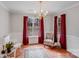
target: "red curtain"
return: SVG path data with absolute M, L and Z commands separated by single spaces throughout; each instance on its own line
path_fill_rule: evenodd
M 57 16 L 55 16 L 54 19 L 54 42 L 57 42 Z
M 40 23 L 40 34 L 38 38 L 39 40 L 37 41 L 41 44 L 45 43 L 44 42 L 44 21 L 43 16 L 41 16 Z
M 28 16 L 24 16 L 23 19 L 24 17 L 23 22 L 23 45 L 27 45 L 29 43 L 28 38 L 28 32 L 27 34 L 28 30 L 27 22 L 28 20 Z
M 64 49 L 66 49 L 66 16 L 67 15 L 63 14 L 61 16 L 61 30 L 60 39 L 61 47 Z

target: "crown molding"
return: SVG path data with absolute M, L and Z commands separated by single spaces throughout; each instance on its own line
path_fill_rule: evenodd
M 0 4 L 5 10 L 9 11 L 9 10 L 1 1 Z
M 66 8 L 62 9 L 57 13 L 59 13 L 66 10 L 79 6 L 79 3 L 78 3 L 76 4 L 75 4 Z

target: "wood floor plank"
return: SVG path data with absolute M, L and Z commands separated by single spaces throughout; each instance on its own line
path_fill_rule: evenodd
M 30 55 L 27 56 L 27 59 L 29 57 L 30 58 L 34 56 L 38 56 L 40 54 L 37 51 L 34 52 L 34 54 L 33 53 L 30 53 L 31 50 L 29 50 L 31 48 L 37 49 L 38 48 L 41 54 L 43 53 L 44 56 L 46 57 L 43 57 L 43 58 L 77 58 L 77 56 L 73 55 L 73 54 L 65 50 L 60 48 L 56 48 L 56 47 L 52 48 L 39 44 L 38 45 L 27 45 L 22 47 L 21 52 L 19 52 L 20 50 L 17 50 L 17 54 L 21 54 L 19 56 L 17 56 L 18 59 L 20 57 L 24 58 L 23 54 L 24 52 L 28 52 L 27 54 L 29 54 L 30 53 Z M 23 51 L 23 49 L 28 49 L 29 50 L 29 52 L 26 50 L 26 51 Z M 44 50 L 41 52 L 41 50 Z M 40 50 L 39 48 L 41 48 Z M 31 54 L 33 54 L 33 55 L 31 55 Z M 30 57 L 30 55 L 32 56 Z M 36 53 L 35 52 L 36 52 Z M 46 56 L 45 56 L 46 55 Z

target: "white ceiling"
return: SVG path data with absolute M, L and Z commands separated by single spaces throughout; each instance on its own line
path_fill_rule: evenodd
M 39 1 L 2 1 L 2 2 L 10 11 L 11 12 L 15 12 L 28 13 L 34 13 L 34 9 L 35 10 L 39 11 L 39 4 L 40 6 Z M 78 1 L 43 1 L 42 4 L 42 9 L 44 10 L 48 10 L 49 13 L 54 13 L 59 11 L 65 8 L 69 7 L 78 3 L 79 3 Z

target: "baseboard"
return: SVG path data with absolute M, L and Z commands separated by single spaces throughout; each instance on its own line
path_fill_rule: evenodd
M 74 55 L 78 57 L 79 57 L 79 50 L 71 49 L 66 50 L 68 51 Z

